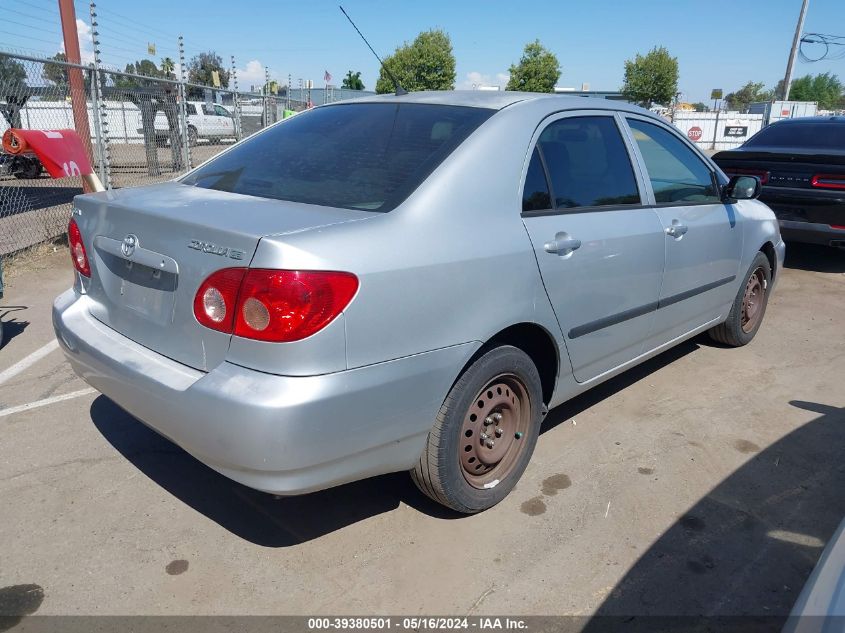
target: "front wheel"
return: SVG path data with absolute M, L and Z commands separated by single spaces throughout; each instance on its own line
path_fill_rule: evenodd
M 727 318 L 725 322 L 709 330 L 709 335 L 718 342 L 735 347 L 746 345 L 753 339 L 760 327 L 766 310 L 771 282 L 771 265 L 766 255 L 759 251 L 754 259 L 733 303 Z
M 536 366 L 522 350 L 511 346 L 502 346 L 490 350 L 479 358 L 460 376 L 443 403 L 428 437 L 426 447 L 411 474 L 419 489 L 434 500 L 461 513 L 475 513 L 491 507 L 503 499 L 514 487 L 527 466 L 538 438 L 543 404 L 540 378 Z

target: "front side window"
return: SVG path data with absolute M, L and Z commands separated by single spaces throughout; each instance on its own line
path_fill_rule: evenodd
M 363 210 L 388 211 L 400 203 L 417 188 L 446 157 L 495 111 L 483 108 L 413 103 L 348 103 L 320 107 L 302 113 L 253 136 L 184 177 L 181 183 L 222 191 L 302 203 Z
M 229 118 L 231 116 L 230 112 L 221 106 L 219 105 L 215 105 L 214 107 L 215 113 L 216 115 L 225 117 Z
M 212 116 L 216 114 L 215 111 L 213 104 L 203 103 L 202 106 L 203 113 L 208 116 Z
M 617 125 L 612 117 L 602 116 L 587 116 L 560 119 L 548 125 L 539 137 L 538 144 L 548 168 L 555 208 L 566 209 L 637 204 L 641 202 L 632 165 Z
M 627 119 L 635 140 L 642 155 L 654 193 L 656 203 L 661 204 L 684 203 L 720 203 L 721 199 L 713 178 L 712 172 L 698 156 L 678 138 L 668 131 L 657 125 L 637 119 Z

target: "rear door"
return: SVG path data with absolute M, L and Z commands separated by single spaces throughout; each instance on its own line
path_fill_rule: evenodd
M 681 136 L 667 126 L 648 118 L 629 115 L 626 119 L 648 183 L 648 195 L 662 223 L 666 253 L 666 269 L 660 294 L 654 332 L 648 343 L 648 347 L 654 347 L 684 334 L 720 316 L 734 297 L 743 240 L 735 205 L 723 203 L 716 173 Z
M 219 119 L 223 137 L 234 137 L 234 121 L 231 113 L 220 105 L 215 104 L 214 108 L 215 112 Z
M 545 286 L 563 333 L 576 380 L 584 382 L 639 356 L 652 325 L 664 267 L 664 232 L 656 211 L 644 205 L 644 184 L 632 165 L 630 151 L 620 131 L 621 119 L 606 111 L 586 111 L 582 113 L 557 115 L 541 125 L 532 142 L 532 153 L 523 188 L 523 220 L 531 239 Z

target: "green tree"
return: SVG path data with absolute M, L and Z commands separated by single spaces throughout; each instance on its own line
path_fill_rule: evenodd
M 729 110 L 746 111 L 751 103 L 765 101 L 770 101 L 773 97 L 773 91 L 766 90 L 763 82 L 758 82 L 748 81 L 742 88 L 725 96 L 725 101 Z
M 836 75 L 827 72 L 816 76 L 808 75 L 792 81 L 789 98 L 796 101 L 816 101 L 820 110 L 833 110 L 843 106 L 843 84 Z
M 702 102 L 699 102 L 692 104 L 696 112 L 707 112 L 710 110 L 709 106 L 708 106 Z
M 361 72 L 359 71 L 354 73 L 350 70 L 349 70 L 343 80 L 341 86 L 343 89 L 358 90 L 364 90 L 365 88 L 363 81 L 361 79 Z
M 213 80 L 212 75 L 213 71 L 217 71 L 220 81 L 221 86 L 225 88 L 229 86 L 229 72 L 224 68 L 222 58 L 213 51 L 209 51 L 194 56 L 188 63 L 188 79 L 190 82 L 207 86 L 213 86 Z
M 663 46 L 654 48 L 644 56 L 637 54 L 634 59 L 625 61 L 625 73 L 622 93 L 628 100 L 649 108 L 654 103 L 669 105 L 676 96 L 679 72 L 677 58 L 671 56 L 668 50 Z
M 450 37 L 444 30 L 434 29 L 419 34 L 412 43 L 405 43 L 396 49 L 394 53 L 384 59 L 385 66 L 391 71 L 404 89 L 410 91 L 433 90 L 453 90 L 456 76 L 455 63 Z M 382 67 L 376 86 L 376 93 L 389 93 L 395 90 L 392 80 L 387 76 Z
M 552 93 L 561 73 L 560 65 L 557 57 L 543 46 L 538 39 L 525 45 L 523 54 L 518 63 L 510 65 L 510 78 L 505 90 Z
M 23 87 L 27 85 L 27 74 L 25 68 L 20 62 L 10 58 L 0 56 L 0 85 L 7 91 L 14 87 Z
M 57 86 L 67 87 L 68 83 L 68 71 L 66 66 L 59 64 L 54 64 L 49 62 L 45 62 L 42 71 L 42 78 L 46 81 L 48 81 Z M 67 62 L 66 54 L 61 52 L 56 54 L 50 59 L 62 62 Z
M 170 57 L 166 57 L 161 60 L 160 70 L 163 76 L 170 79 L 175 79 L 175 63 Z

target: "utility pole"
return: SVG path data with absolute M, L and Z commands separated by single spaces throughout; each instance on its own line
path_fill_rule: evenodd
M 804 26 L 809 0 L 803 0 L 798 22 L 795 33 L 789 58 L 784 81 L 784 88 L 783 101 L 789 101 L 790 86 L 792 79 L 794 65 L 800 45 L 800 41 Z
M 81 65 L 81 58 L 74 4 L 73 0 L 58 0 L 66 56 L 67 62 L 78 66 L 67 66 L 71 101 L 75 128 L 88 155 L 91 165 L 95 165 L 91 142 L 91 135 L 88 118 L 86 91 L 82 72 L 78 65 Z M 83 179 L 83 189 L 87 192 L 93 191 Z

